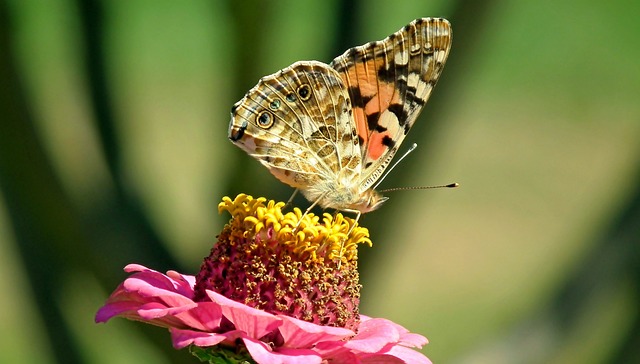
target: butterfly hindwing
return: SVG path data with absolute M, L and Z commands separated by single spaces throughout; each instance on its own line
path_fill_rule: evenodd
M 304 191 L 320 180 L 335 180 L 339 174 L 352 174 L 359 175 L 361 166 L 359 145 L 355 127 L 352 122 L 351 107 L 349 96 L 338 73 L 326 64 L 314 61 L 307 61 L 296 63 L 272 75 L 265 77 L 236 104 L 232 110 L 232 121 L 230 127 L 230 138 L 238 145 L 263 164 L 281 181 Z
M 358 130 L 362 159 L 361 192 L 369 189 L 382 175 L 425 104 L 440 75 L 451 46 L 451 30 L 449 22 L 444 19 L 434 18 L 423 18 L 414 21 L 402 29 L 383 40 L 350 49 L 332 61 L 331 65 L 341 76 L 352 100 L 354 120 Z

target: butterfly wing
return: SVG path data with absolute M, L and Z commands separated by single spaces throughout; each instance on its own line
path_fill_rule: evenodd
M 334 59 L 330 65 L 340 74 L 348 90 L 351 101 L 361 149 L 363 169 L 361 176 L 361 192 L 366 191 L 379 179 L 388 165 L 425 104 L 440 75 L 450 50 L 452 37 L 450 24 L 447 20 L 436 18 L 425 18 L 415 20 L 402 29 L 383 40 L 350 49 L 340 56 Z
M 357 132 L 352 120 L 352 109 L 349 97 L 340 76 L 334 69 L 323 63 L 314 61 L 296 63 L 272 75 L 265 77 L 238 102 L 232 108 L 229 137 L 233 142 L 262 163 L 281 181 L 304 192 L 308 199 L 314 200 L 324 191 L 313 188 L 323 182 L 327 185 L 341 178 L 359 178 L 361 163 Z

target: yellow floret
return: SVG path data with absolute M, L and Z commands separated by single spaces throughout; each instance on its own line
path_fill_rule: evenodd
M 321 261 L 332 261 L 337 258 L 349 261 L 357 260 L 357 244 L 363 244 L 372 245 L 369 235 L 368 229 L 358 226 L 355 220 L 338 213 L 334 216 L 324 212 L 321 223 L 319 217 L 311 213 L 303 214 L 300 209 L 296 208 L 289 212 L 283 213 L 284 202 L 277 202 L 261 197 L 255 199 L 251 196 L 244 194 L 240 194 L 234 199 L 225 196 L 218 206 L 219 212 L 227 211 L 233 216 L 229 223 L 234 237 L 252 238 L 258 235 L 265 237 L 269 228 L 273 229 L 274 237 L 279 243 L 289 247 L 291 251 L 302 259 L 311 259 Z

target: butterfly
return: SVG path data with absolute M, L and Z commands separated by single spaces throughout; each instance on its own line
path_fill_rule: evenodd
M 300 191 L 312 204 L 308 212 L 314 205 L 357 214 L 356 222 L 362 214 L 378 208 L 388 199 L 375 190 L 375 185 L 389 165 L 424 106 L 440 76 L 451 47 L 452 35 L 450 23 L 443 18 L 423 18 L 415 20 L 387 38 L 350 49 L 329 64 L 316 61 L 300 61 L 271 75 L 264 77 L 239 101 L 232 106 L 228 136 L 230 140 L 268 168 L 271 173 L 281 181 Z

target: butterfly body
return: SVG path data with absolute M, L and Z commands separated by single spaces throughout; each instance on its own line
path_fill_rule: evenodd
M 425 18 L 416 20 L 386 39 L 350 49 L 329 64 L 315 61 L 301 61 L 262 79 L 232 108 L 229 135 L 230 140 L 266 166 L 273 175 L 283 182 L 301 191 L 308 200 L 325 208 L 363 213 L 375 210 L 387 199 L 372 189 L 390 163 L 401 143 L 415 121 L 435 85 L 449 52 L 451 41 L 450 24 L 444 19 Z

